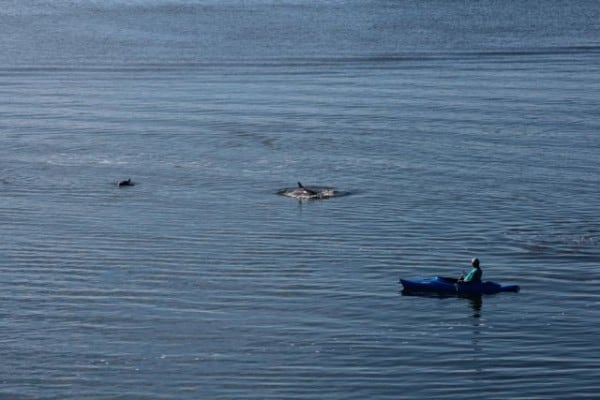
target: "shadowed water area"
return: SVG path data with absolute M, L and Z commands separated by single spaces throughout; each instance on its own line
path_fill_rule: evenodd
M 600 128 L 600 3 L 593 1 L 558 2 L 366 1 L 61 0 L 57 1 L 6 1 L 0 11 L 0 384 L 0 398 L 15 399 L 560 399 L 595 398 L 600 388 L 599 304 L 600 222 L 598 203 Z M 459 277 L 474 256 L 481 258 L 484 280 L 518 284 L 522 291 L 480 297 L 402 296 L 398 277 L 442 275 Z M 331 188 L 347 195 L 301 203 L 277 194 L 283 188 L 295 188 L 298 180 L 310 187 Z M 118 182 L 131 178 L 135 186 L 118 188 Z

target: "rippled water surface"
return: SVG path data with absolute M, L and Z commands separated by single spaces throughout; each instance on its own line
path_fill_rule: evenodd
M 600 389 L 599 298 L 600 228 L 599 210 L 600 6 L 592 1 L 505 4 L 491 0 L 473 3 L 437 1 L 154 1 L 76 1 L 9 1 L 0 12 L 0 346 L 0 399 L 367 399 L 596 398 Z M 482 260 L 485 279 L 521 285 L 521 292 L 486 296 L 479 301 L 450 297 L 402 296 L 398 277 L 461 274 L 475 255 Z M 307 186 L 333 188 L 344 196 L 301 202 L 276 194 L 299 181 Z M 131 178 L 137 185 L 118 189 L 117 181 Z

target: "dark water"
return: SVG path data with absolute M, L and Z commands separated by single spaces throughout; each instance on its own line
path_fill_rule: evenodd
M 481 399 L 597 398 L 600 387 L 600 294 L 600 211 L 598 206 L 600 173 L 600 3 L 593 1 L 262 1 L 6 1 L 0 15 L 0 398 L 13 399 Z M 401 296 L 397 278 L 419 275 L 460 275 L 474 255 L 482 260 L 485 279 L 522 285 L 522 292 L 483 297 L 481 304 L 467 299 Z M 306 185 L 333 187 L 350 196 L 300 203 L 276 194 L 279 189 L 294 186 L 299 179 Z M 136 186 L 119 190 L 115 182 L 131 177 Z

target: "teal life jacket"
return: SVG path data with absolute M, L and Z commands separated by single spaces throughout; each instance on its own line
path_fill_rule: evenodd
M 481 282 L 482 274 L 482 273 L 481 269 L 477 268 L 473 268 L 466 276 L 463 280 L 465 282 Z

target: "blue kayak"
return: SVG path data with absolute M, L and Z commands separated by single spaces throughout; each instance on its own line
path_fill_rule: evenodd
M 414 293 L 419 293 L 426 292 L 442 294 L 474 295 L 489 294 L 493 294 L 501 292 L 518 292 L 520 289 L 518 285 L 501 285 L 491 281 L 471 283 L 459 283 L 457 278 L 434 276 L 432 277 L 420 277 L 408 279 L 400 279 L 400 282 L 403 286 L 405 292 Z

